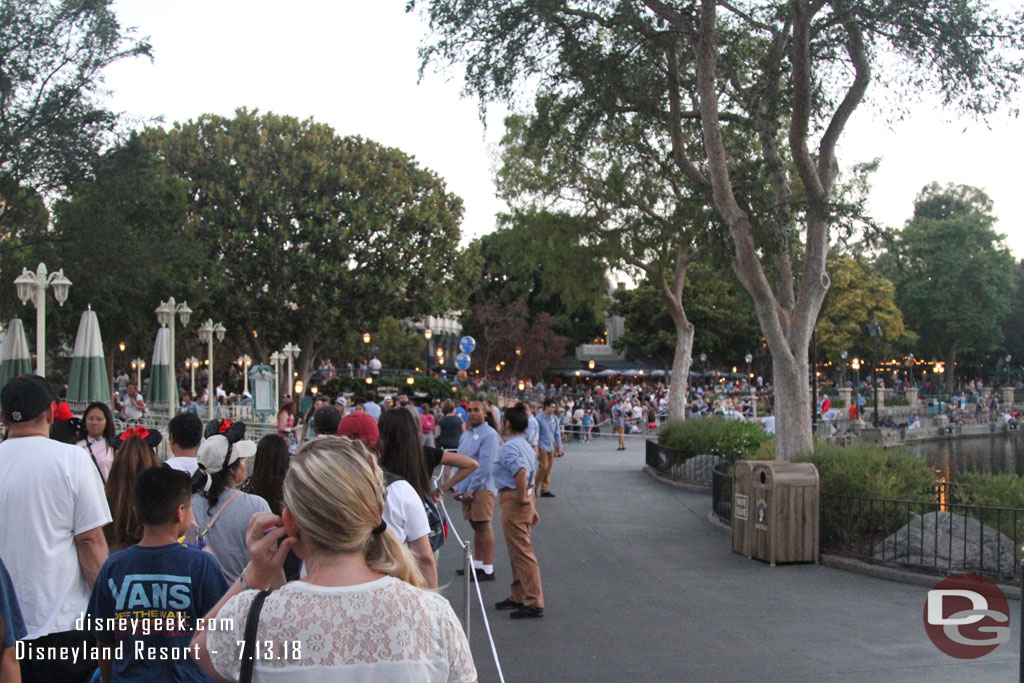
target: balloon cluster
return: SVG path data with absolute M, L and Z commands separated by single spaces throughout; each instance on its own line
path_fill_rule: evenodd
M 459 371 L 464 372 L 468 371 L 471 364 L 471 354 L 475 348 L 475 339 L 469 335 L 461 337 L 459 344 L 461 351 L 456 357 L 455 364 Z

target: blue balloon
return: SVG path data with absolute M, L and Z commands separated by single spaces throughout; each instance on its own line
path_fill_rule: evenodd
M 463 336 L 460 340 L 460 348 L 464 354 L 470 354 L 474 351 L 475 347 L 475 340 L 473 337 L 466 335 L 468 336 Z
M 457 355 L 455 360 L 456 366 L 459 370 L 464 371 L 468 370 L 470 366 L 471 360 L 470 355 L 466 353 L 461 353 Z

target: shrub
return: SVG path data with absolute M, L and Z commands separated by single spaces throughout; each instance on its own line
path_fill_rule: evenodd
M 813 453 L 796 459 L 815 464 L 819 472 L 821 493 L 869 498 L 895 499 L 917 501 L 935 501 L 935 473 L 924 461 L 897 449 L 887 449 L 871 444 L 858 444 L 844 447 L 836 444 L 817 442 Z M 889 504 L 871 504 L 855 500 L 824 498 L 820 511 L 820 537 L 825 548 L 837 543 L 843 546 L 867 539 L 880 540 L 908 522 L 912 511 L 920 511 L 912 506 Z
M 991 507 L 1024 509 L 1024 479 L 1017 475 L 1005 473 L 999 474 L 971 472 L 962 475 L 953 492 L 953 503 L 958 504 Z M 1002 511 L 967 511 L 971 516 L 979 518 L 985 525 L 999 529 L 1003 533 L 1018 542 L 1024 539 L 1024 513 L 1013 513 Z M 955 504 L 951 509 L 958 512 Z
M 858 444 L 847 446 L 817 442 L 813 454 L 797 458 L 798 461 L 814 463 L 819 471 L 822 493 L 919 501 L 924 500 L 934 500 L 935 474 L 924 460 L 912 456 L 899 449 L 885 449 L 880 446 L 869 444 Z
M 720 456 L 731 463 L 737 460 L 753 456 L 761 445 L 770 438 L 758 423 L 738 421 L 727 421 L 715 418 L 702 418 L 687 420 L 673 419 L 665 423 L 659 432 L 659 445 L 676 450 L 679 462 L 694 456 L 707 454 Z

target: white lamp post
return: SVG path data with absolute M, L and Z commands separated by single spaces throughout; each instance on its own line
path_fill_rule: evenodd
M 287 385 L 290 391 L 293 390 L 294 375 L 293 364 L 294 360 L 299 356 L 300 351 L 300 347 L 290 342 L 284 346 L 281 353 L 288 362 L 288 378 Z M 296 400 L 294 396 L 292 400 Z
M 248 393 L 248 371 L 252 364 L 252 358 L 245 353 L 237 359 L 236 364 L 242 365 L 243 381 L 243 393 Z
M 200 363 L 199 359 L 192 356 L 185 360 L 186 369 L 190 369 L 191 375 L 191 393 L 194 401 L 195 399 L 195 372 Z
M 47 287 L 52 285 L 55 298 L 61 307 L 66 300 L 71 281 L 64 276 L 62 269 L 48 274 L 46 265 L 40 262 L 35 273 L 23 267 L 22 273 L 14 280 L 19 298 L 24 305 L 31 298 L 37 310 L 36 327 L 37 375 L 45 377 L 45 291 Z
M 271 362 L 274 366 L 275 370 L 275 415 L 280 412 L 280 399 L 281 395 L 280 384 L 280 365 L 285 357 L 282 353 L 276 351 L 270 355 Z
M 137 358 L 131 361 L 131 368 L 136 371 L 137 375 L 137 380 L 136 387 L 138 391 L 142 392 L 141 371 L 147 366 L 144 360 L 140 358 Z
M 214 336 L 216 336 L 218 342 L 222 342 L 227 329 L 220 323 L 214 323 L 211 319 L 207 319 L 199 328 L 199 337 L 201 341 L 208 344 L 209 360 L 209 379 L 208 406 L 208 419 L 214 419 L 214 403 L 216 399 L 216 390 L 214 376 Z
M 169 416 L 173 417 L 176 412 L 174 406 L 177 380 L 176 373 L 175 346 L 175 314 L 177 314 L 183 327 L 188 325 L 192 311 L 185 302 L 178 304 L 173 297 L 163 302 L 155 309 L 159 325 L 168 327 L 169 333 L 169 380 L 167 390 L 167 395 Z

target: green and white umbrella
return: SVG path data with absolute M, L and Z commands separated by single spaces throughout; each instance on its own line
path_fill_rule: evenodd
M 97 314 L 91 310 L 91 304 L 82 315 L 74 346 L 68 388 L 67 399 L 73 410 L 82 410 L 91 402 L 109 402 L 111 398 L 111 387 L 108 377 Z
M 145 397 L 147 403 L 154 407 L 159 406 L 166 408 L 168 393 L 168 383 L 174 385 L 172 370 L 170 366 L 170 331 L 165 327 L 161 327 L 157 333 L 152 360 L 150 378 Z M 173 397 L 175 405 L 179 402 L 176 385 Z
M 28 374 L 32 372 L 31 359 L 22 321 L 18 318 L 12 318 L 8 325 L 2 346 L 0 346 L 0 387 L 12 378 L 22 374 Z

